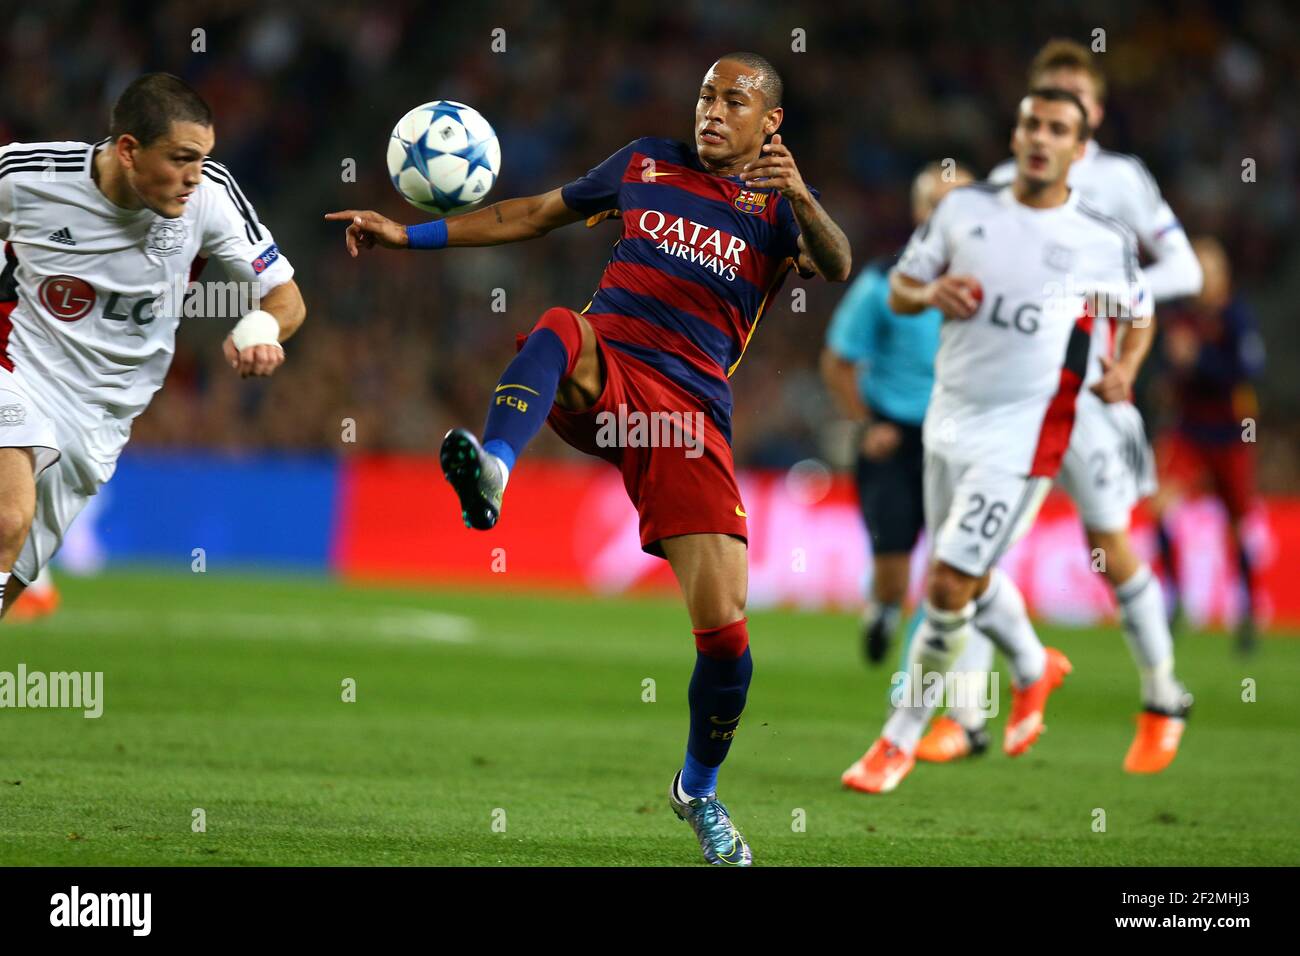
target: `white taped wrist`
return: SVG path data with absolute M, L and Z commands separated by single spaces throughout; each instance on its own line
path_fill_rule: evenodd
M 255 310 L 244 316 L 233 328 L 231 334 L 234 345 L 239 350 L 258 345 L 279 345 L 279 324 L 274 316 L 263 310 Z

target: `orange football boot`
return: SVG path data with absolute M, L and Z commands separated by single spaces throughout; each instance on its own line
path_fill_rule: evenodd
M 841 781 L 847 787 L 867 793 L 886 793 L 892 791 L 914 766 L 915 759 L 882 737 L 877 739 L 863 757 L 852 765 L 842 774 Z
M 971 731 L 951 717 L 941 716 L 932 723 L 931 728 L 918 745 L 914 755 L 917 760 L 926 762 L 943 763 L 982 753 L 987 749 L 988 735 L 984 729 Z
M 26 588 L 4 616 L 9 622 L 31 621 L 51 615 L 57 610 L 61 602 L 61 597 L 56 587 L 50 586 L 38 589 Z
M 1012 687 L 1012 709 L 1004 734 L 1004 751 L 1011 756 L 1017 756 L 1027 752 L 1036 741 L 1044 729 L 1043 714 L 1047 698 L 1073 669 L 1071 664 L 1062 652 L 1051 647 L 1045 648 L 1047 660 L 1043 676 L 1023 690 Z
M 1186 723 L 1184 716 L 1173 716 L 1157 711 L 1145 710 L 1137 717 L 1137 732 L 1125 758 L 1123 766 L 1126 772 L 1138 774 L 1152 774 L 1162 772 L 1175 758 Z

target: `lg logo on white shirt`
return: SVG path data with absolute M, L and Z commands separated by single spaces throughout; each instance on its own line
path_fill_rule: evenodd
M 97 300 L 97 294 L 93 286 L 81 278 L 69 275 L 57 275 L 46 278 L 39 287 L 39 300 L 44 309 L 56 319 L 69 323 L 79 321 L 91 312 Z M 158 312 L 157 303 L 162 294 L 125 302 L 121 294 L 114 292 L 109 295 L 103 311 L 103 319 L 122 321 L 130 319 L 140 326 L 148 325 L 154 321 Z
M 85 280 L 69 275 L 54 275 L 46 278 L 39 287 L 39 300 L 45 310 L 59 320 L 70 322 L 79 320 L 87 315 L 95 305 L 96 295 L 94 288 Z

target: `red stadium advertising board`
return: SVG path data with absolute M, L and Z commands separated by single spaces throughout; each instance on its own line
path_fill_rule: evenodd
M 502 523 L 490 535 L 466 530 L 459 522 L 455 500 L 433 458 L 363 457 L 348 461 L 343 474 L 332 566 L 348 579 L 568 589 L 608 594 L 675 591 L 675 582 L 665 562 L 640 551 L 636 518 L 616 470 L 599 463 L 523 462 L 511 476 Z M 853 609 L 859 606 L 866 572 L 867 543 L 851 485 L 846 479 L 797 478 L 786 472 L 748 472 L 738 476 L 750 528 L 750 605 Z M 1111 617 L 1114 603 L 1092 564 L 1080 526 L 1067 498 L 1055 492 L 1047 501 L 1032 531 L 1009 552 L 1001 565 L 1015 577 L 1035 614 L 1054 622 L 1084 624 Z M 1173 518 L 1186 614 L 1194 624 L 1221 624 L 1234 619 L 1237 599 L 1235 562 L 1226 546 L 1225 516 L 1215 502 L 1202 498 L 1183 505 Z M 1300 498 L 1266 498 L 1249 520 L 1249 538 L 1260 569 L 1259 609 L 1262 621 L 1293 627 L 1300 623 L 1300 591 L 1289 584 L 1300 569 Z M 1135 546 L 1150 559 L 1156 543 L 1150 518 L 1139 509 L 1134 522 Z M 919 589 L 925 542 L 914 553 L 913 597 Z

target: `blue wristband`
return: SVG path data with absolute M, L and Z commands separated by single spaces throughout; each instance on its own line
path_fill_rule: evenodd
M 447 225 L 445 220 L 435 220 L 433 221 L 405 227 L 409 249 L 441 249 L 447 245 Z

